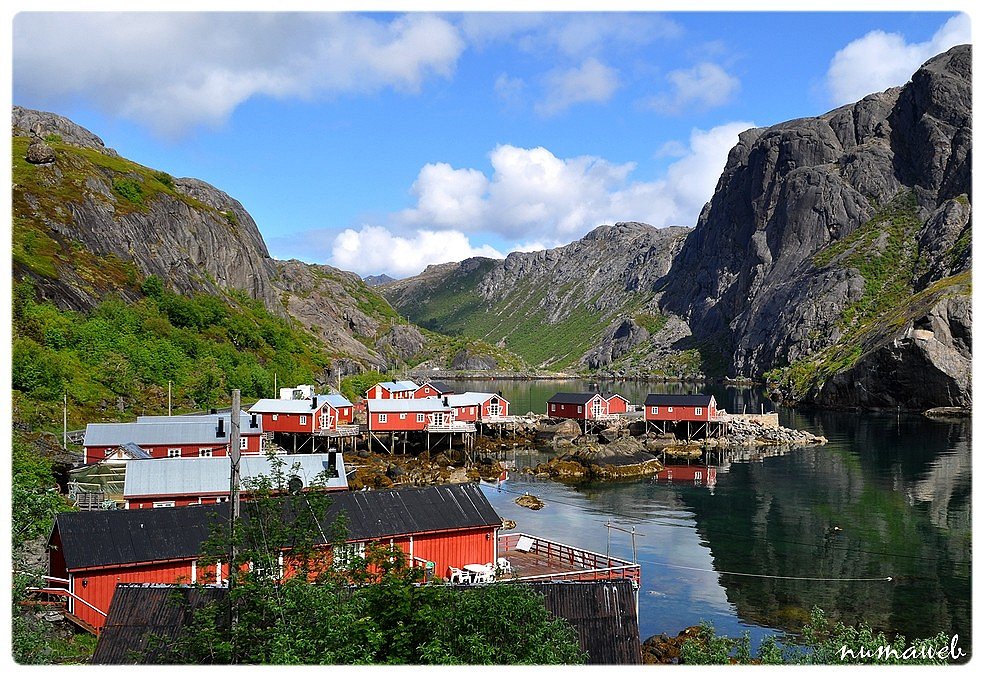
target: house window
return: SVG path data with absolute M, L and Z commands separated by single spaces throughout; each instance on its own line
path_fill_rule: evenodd
M 199 448 L 198 455 L 200 457 L 213 457 L 213 448 Z
M 697 416 L 701 416 L 702 414 L 702 408 L 700 407 L 696 407 L 695 410 L 695 415 Z
M 401 413 L 399 417 L 400 420 L 405 420 L 407 415 L 405 414 L 407 413 Z
M 582 413 L 583 411 L 583 406 L 581 405 L 579 406 L 577 406 L 577 413 Z
M 152 508 L 170 508 L 175 506 L 175 501 L 161 501 L 159 502 L 153 502 Z
M 320 425 L 322 429 L 326 429 L 330 427 L 330 414 L 326 411 L 321 414 L 320 419 Z
M 272 414 L 272 419 L 273 421 L 277 421 L 278 419 L 278 414 Z
M 556 404 L 550 404 L 551 406 L 551 411 L 554 412 L 555 412 L 556 408 Z
M 424 423 L 425 421 L 425 414 L 421 413 L 417 413 L 416 419 L 417 423 Z
M 247 450 L 248 448 L 248 438 L 246 437 L 240 437 L 240 450 Z
M 694 480 L 697 481 L 701 481 L 702 479 L 702 472 L 697 470 L 694 474 Z
M 343 568 L 348 566 L 354 562 L 356 558 L 364 558 L 364 541 L 359 543 L 334 545 L 333 550 L 333 566 L 336 568 Z
M 306 425 L 307 423 L 307 416 L 305 415 L 301 415 L 300 418 L 299 424 L 302 425 Z
M 673 412 L 673 407 L 668 407 L 668 412 L 671 413 Z
M 167 458 L 175 458 L 181 456 L 181 448 L 168 448 L 167 453 Z
M 379 414 L 378 416 L 378 420 L 380 424 L 384 424 L 387 423 L 387 414 Z
M 115 452 L 115 448 L 106 448 L 105 451 L 105 456 L 110 456 Z
M 658 414 L 658 410 L 659 410 L 657 406 L 653 406 L 652 408 L 651 406 L 651 414 L 656 415 Z

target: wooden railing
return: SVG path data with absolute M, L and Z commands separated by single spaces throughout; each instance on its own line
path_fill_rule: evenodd
M 426 424 L 425 431 L 433 433 L 476 433 L 476 428 L 475 424 L 466 422 L 452 422 L 454 423 L 440 425 L 432 424 Z
M 511 533 L 498 536 L 499 554 L 519 550 L 518 543 L 522 537 L 533 541 L 528 552 L 547 560 L 554 560 L 559 564 L 579 568 L 567 571 L 521 577 L 522 580 L 545 579 L 605 579 L 628 578 L 633 580 L 636 584 L 640 584 L 640 568 L 639 564 L 557 542 L 521 533 Z

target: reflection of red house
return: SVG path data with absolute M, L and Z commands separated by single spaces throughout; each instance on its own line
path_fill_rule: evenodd
M 83 443 L 86 463 L 94 463 L 114 454 L 118 447 L 130 443 L 136 444 L 152 458 L 227 456 L 231 430 L 230 413 L 192 416 L 145 416 L 132 423 L 93 423 L 87 425 Z M 240 449 L 243 454 L 260 454 L 263 450 L 261 421 L 258 417 L 243 413 L 240 418 Z
M 368 389 L 365 394 L 365 399 L 412 399 L 419 386 L 414 382 L 406 380 L 400 381 L 380 382 Z
M 442 382 L 427 382 L 420 386 L 413 394 L 413 398 L 424 398 L 438 396 L 442 396 L 455 393 L 453 386 Z
M 212 527 L 228 522 L 229 504 L 225 504 L 185 508 L 91 511 L 58 514 L 49 540 L 48 591 L 68 595 L 67 611 L 98 630 L 103 624 L 117 583 L 221 583 L 228 575 L 227 565 L 203 570 L 197 562 Z M 335 494 L 322 526 L 327 533 L 338 514 L 345 513 L 347 533 L 344 555 L 359 555 L 368 541 L 399 546 L 416 565 L 424 565 L 437 576 L 446 577 L 449 566 L 459 567 L 472 563 L 486 563 L 497 560 L 497 533 L 502 521 L 476 484 L 464 484 Z M 248 502 L 243 504 L 243 514 L 248 515 Z
M 717 472 L 716 468 L 705 465 L 666 465 L 656 476 L 657 482 L 687 483 L 697 485 L 714 486 L 716 483 Z
M 264 430 L 274 432 L 311 433 L 335 429 L 340 425 L 352 424 L 353 417 L 353 404 L 340 394 L 322 394 L 303 399 L 261 399 L 249 408 L 250 412 L 262 416 Z
M 646 421 L 669 421 L 673 422 L 682 421 L 700 422 L 715 421 L 717 417 L 717 410 L 715 398 L 711 395 L 689 395 L 649 394 L 646 399 L 644 415 Z

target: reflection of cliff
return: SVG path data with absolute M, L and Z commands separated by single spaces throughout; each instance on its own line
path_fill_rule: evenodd
M 721 575 L 720 581 L 742 620 L 786 630 L 798 628 L 812 606 L 821 606 L 832 618 L 850 622 L 865 621 L 878 630 L 903 632 L 917 638 L 946 630 L 968 640 L 970 632 L 970 492 L 965 473 L 968 468 L 968 425 L 955 425 L 955 433 L 964 434 L 959 442 L 948 443 L 952 454 L 931 458 L 914 439 L 903 439 L 893 446 L 882 420 L 866 424 L 849 423 L 858 441 L 867 433 L 879 442 L 853 444 L 854 453 L 832 444 L 824 448 L 803 448 L 785 456 L 765 458 L 762 463 L 733 463 L 712 494 L 707 491 L 687 491 L 681 496 L 696 515 L 697 530 L 711 549 L 716 570 L 788 577 L 815 577 L 825 579 L 894 577 L 894 582 L 860 582 L 775 579 Z M 921 433 L 937 431 L 918 422 Z M 920 495 L 913 504 L 907 496 Z

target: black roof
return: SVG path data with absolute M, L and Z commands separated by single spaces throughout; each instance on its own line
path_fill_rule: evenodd
M 153 663 L 159 660 L 155 646 L 161 643 L 149 637 L 153 634 L 165 639 L 176 636 L 187 620 L 191 610 L 223 598 L 228 588 L 176 586 L 152 584 L 119 584 L 116 589 L 91 662 L 95 664 Z M 627 579 L 609 580 L 528 583 L 528 587 L 543 595 L 546 609 L 555 616 L 565 618 L 578 634 L 581 647 L 588 653 L 588 664 L 612 664 L 641 665 L 640 639 L 633 582 Z M 446 586 L 451 591 L 481 592 L 482 586 Z
M 444 382 L 435 381 L 431 381 L 424 384 L 426 384 L 441 394 L 455 393 L 455 388 L 454 386 Z
M 59 534 L 67 570 L 158 560 L 198 558 L 212 526 L 227 522 L 230 508 L 227 504 L 151 509 L 92 511 L 58 514 L 52 536 Z M 496 526 L 502 521 L 476 483 L 360 492 L 333 493 L 323 524 L 327 533 L 339 513 L 345 513 L 349 541 L 367 540 L 410 533 Z M 242 507 L 243 518 L 248 518 L 248 501 Z
M 546 403 L 573 404 L 583 404 L 589 401 L 599 394 L 595 392 L 574 393 L 568 392 L 558 392 L 551 397 Z
M 678 407 L 692 406 L 707 407 L 714 397 L 711 395 L 687 395 L 665 394 L 648 394 L 645 403 L 645 407 L 656 406 L 680 406 Z

